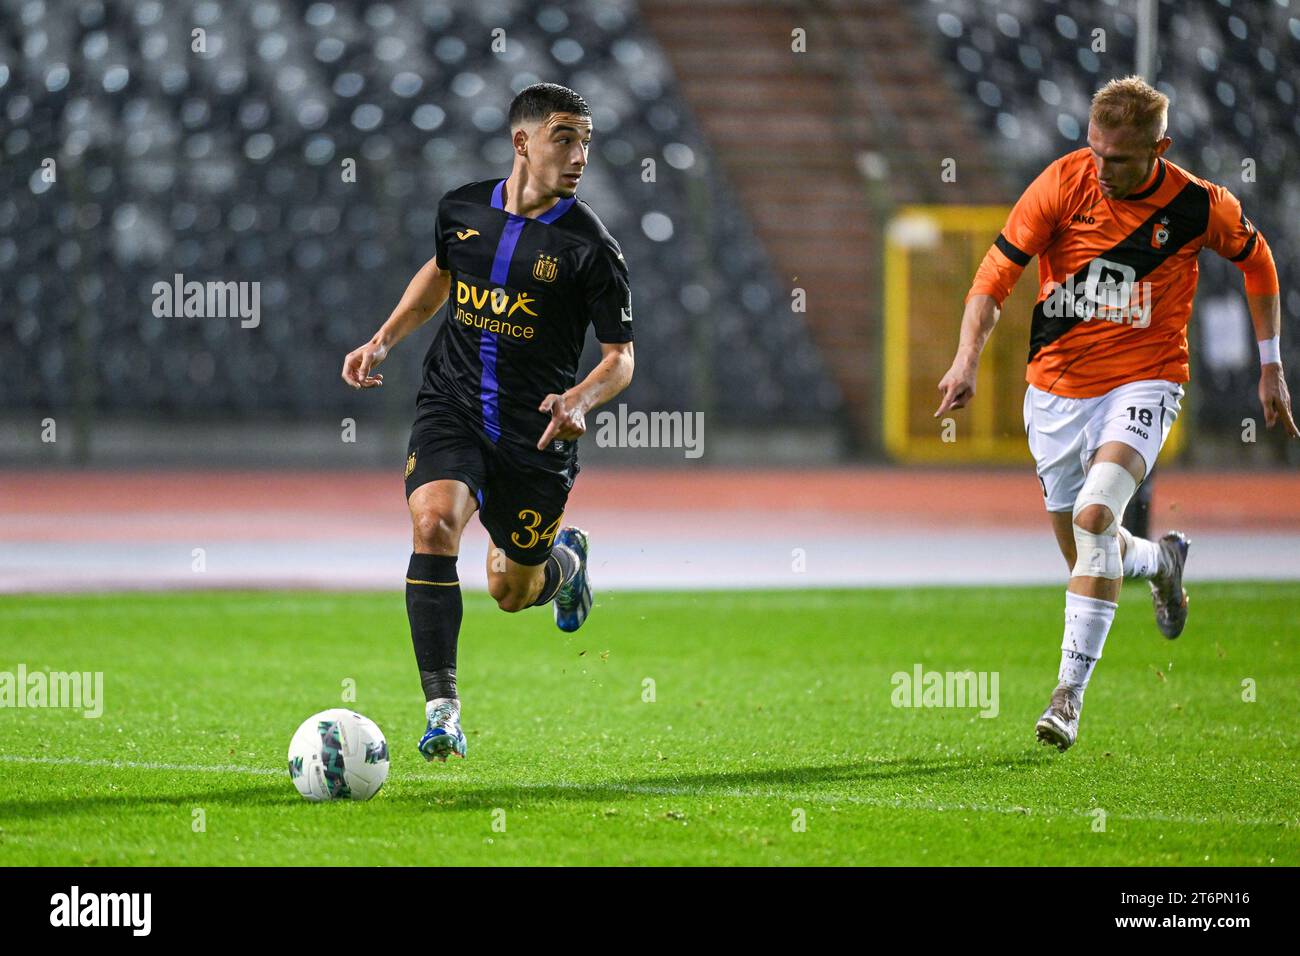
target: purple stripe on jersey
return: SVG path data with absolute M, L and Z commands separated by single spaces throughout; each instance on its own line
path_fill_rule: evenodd
M 547 212 L 537 218 L 539 222 L 550 224 L 566 213 L 576 200 L 576 196 L 561 200 Z
M 509 269 L 516 245 L 527 220 L 507 213 L 508 219 L 495 252 L 490 277 L 491 283 L 496 287 L 504 287 L 507 282 Z
M 494 443 L 500 439 L 499 382 L 497 371 L 498 345 L 496 335 L 485 330 L 480 337 L 480 356 L 481 366 L 480 397 L 485 431 Z M 509 270 L 516 246 L 527 220 L 507 212 L 508 218 L 495 252 L 490 277 L 493 287 L 504 287 L 507 282 Z M 576 199 L 571 197 L 560 201 L 545 214 L 539 217 L 537 221 L 548 224 L 552 223 L 570 209 Z M 504 211 L 503 195 L 506 180 L 501 180 L 492 191 L 491 206 Z
M 552 223 L 566 213 L 576 201 L 576 197 L 569 197 L 558 202 L 549 210 L 541 216 L 537 217 L 537 221 L 547 224 Z M 504 188 L 506 180 L 502 179 L 494 188 L 491 199 L 492 208 L 504 210 Z M 513 216 L 514 214 L 506 213 Z
M 499 382 L 497 371 L 498 346 L 496 334 L 485 330 L 480 337 L 480 353 L 481 369 L 480 392 L 484 429 L 494 443 L 500 439 Z M 494 287 L 500 288 L 506 285 L 509 269 L 516 245 L 526 222 L 523 218 L 507 214 L 508 220 L 504 228 L 495 253 L 491 271 L 490 280 Z M 494 194 L 494 206 L 498 200 L 503 180 Z
M 497 357 L 497 343 L 495 334 L 485 330 L 481 333 L 480 344 L 481 378 L 480 393 L 484 429 L 495 444 L 500 439 L 499 392 L 499 384 L 496 367 Z

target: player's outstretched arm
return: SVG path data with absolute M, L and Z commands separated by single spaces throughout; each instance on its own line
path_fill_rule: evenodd
M 979 362 L 982 351 L 998 319 L 1000 312 L 997 300 L 989 294 L 974 294 L 968 298 L 963 315 L 959 345 L 951 367 L 937 385 L 941 394 L 941 402 L 933 417 L 937 417 L 948 411 L 966 407 L 974 396 Z
M 620 343 L 601 343 L 602 358 L 585 379 L 561 395 L 548 394 L 539 407 L 539 411 L 551 413 L 551 419 L 537 446 L 541 451 L 553 440 L 575 440 L 585 433 L 585 413 L 607 402 L 623 391 L 631 381 L 634 369 L 633 342 Z
M 1300 434 L 1293 416 L 1289 392 L 1280 358 L 1280 297 L 1278 293 L 1247 294 L 1247 301 L 1261 356 L 1261 373 L 1258 391 L 1267 427 L 1272 428 L 1280 420 L 1288 436 L 1300 438 Z
M 1206 233 L 1206 246 L 1236 265 L 1243 273 L 1248 306 L 1260 352 L 1261 374 L 1258 392 L 1267 427 L 1271 428 L 1280 420 L 1289 437 L 1300 437 L 1292 414 L 1290 399 L 1281 364 L 1280 349 L 1281 314 L 1280 309 L 1280 285 L 1275 263 L 1267 241 L 1243 212 L 1239 200 L 1223 187 L 1210 183 L 1210 215 Z
M 450 274 L 440 269 L 433 257 L 418 271 L 409 284 L 399 303 L 381 327 L 369 341 L 346 356 L 342 371 L 342 379 L 353 388 L 369 388 L 382 385 L 382 375 L 372 374 L 373 370 L 385 359 L 390 349 L 425 322 L 442 306 L 449 294 Z

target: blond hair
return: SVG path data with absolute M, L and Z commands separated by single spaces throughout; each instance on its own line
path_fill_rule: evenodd
M 1150 138 L 1153 143 L 1161 139 L 1166 131 L 1169 100 L 1167 96 L 1152 87 L 1139 76 L 1133 75 L 1111 80 L 1094 94 L 1089 117 L 1098 127 L 1109 130 L 1130 129 Z

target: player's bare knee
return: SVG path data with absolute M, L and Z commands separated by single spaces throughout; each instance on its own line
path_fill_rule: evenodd
M 513 584 L 509 578 L 503 574 L 495 574 L 489 571 L 488 576 L 488 592 L 500 609 L 512 613 L 521 609 L 517 586 Z
M 499 608 L 508 613 L 515 613 L 523 610 L 531 604 L 527 591 L 516 587 L 508 587 L 499 595 L 493 595 Z
M 422 510 L 413 514 L 413 534 L 416 550 L 428 553 L 457 553 L 459 546 L 459 529 L 457 523 L 452 517 L 435 510 Z
M 1114 516 L 1108 507 L 1100 504 L 1090 504 L 1079 510 L 1073 519 L 1074 525 L 1084 531 L 1094 534 L 1105 534 L 1114 521 Z

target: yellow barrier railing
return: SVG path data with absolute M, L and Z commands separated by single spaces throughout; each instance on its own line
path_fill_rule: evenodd
M 883 431 L 887 451 L 897 460 L 912 463 L 1029 463 L 1023 424 L 1024 377 L 1031 315 L 1037 292 L 1037 263 L 1032 261 L 1002 308 L 1002 316 L 982 355 L 974 400 L 967 409 L 953 414 L 948 424 L 932 416 L 939 403 L 937 383 L 949 367 L 958 343 L 964 299 L 979 263 L 1005 223 L 1009 208 L 996 206 L 909 206 L 901 208 L 886 228 L 885 261 Z M 1162 459 L 1182 448 L 1188 407 L 1185 399 L 1181 416 L 1173 428 Z

